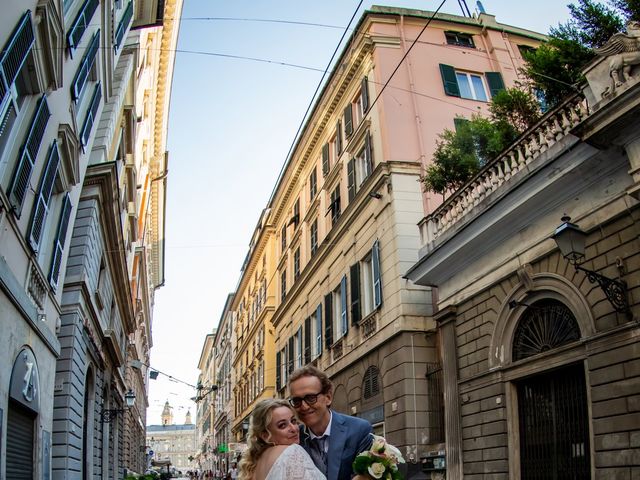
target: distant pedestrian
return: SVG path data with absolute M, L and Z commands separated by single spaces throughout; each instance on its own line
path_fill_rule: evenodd
M 231 467 L 228 472 L 227 479 L 228 480 L 236 480 L 238 476 L 238 471 L 236 462 L 231 463 Z

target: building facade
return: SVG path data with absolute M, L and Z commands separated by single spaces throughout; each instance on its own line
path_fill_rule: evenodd
M 548 113 L 503 154 L 485 166 L 478 175 L 421 221 L 422 245 L 420 259 L 407 274 L 417 284 L 438 286 L 437 323 L 442 345 L 446 422 L 446 478 L 633 478 L 639 448 L 640 420 L 635 403 L 638 393 L 638 334 L 639 295 L 640 143 L 639 131 L 640 85 L 635 76 L 616 86 L 611 79 L 612 60 L 599 58 L 586 68 L 587 87 Z M 560 251 L 565 232 L 575 233 L 574 254 Z
M 0 28 L 2 45 L 0 93 L 2 97 L 0 141 L 2 186 L 1 192 L 3 232 L 0 244 L 3 260 L 0 303 L 6 314 L 3 326 L 13 333 L 4 337 L 0 390 L 1 405 L 0 476 L 20 474 L 42 478 L 119 478 L 127 471 L 142 472 L 147 464 L 144 451 L 147 398 L 147 376 L 142 364 L 149 364 L 153 291 L 163 283 L 164 192 L 165 150 L 167 108 L 174 53 L 166 46 L 175 45 L 181 2 L 67 0 L 61 1 L 5 2 Z M 131 409 L 125 406 L 126 393 L 136 397 Z
M 215 328 L 213 333 L 207 335 L 202 350 L 198 366 L 200 373 L 198 380 L 198 391 L 200 396 L 195 398 L 197 407 L 196 414 L 197 443 L 199 447 L 197 460 L 200 470 L 208 470 L 213 469 L 214 461 L 214 435 L 213 426 L 214 418 L 213 397 L 210 393 L 210 386 L 214 384 L 216 366 L 214 352 L 214 340 L 216 335 Z
M 434 299 L 432 289 L 407 282 L 402 276 L 414 263 L 421 245 L 417 223 L 441 201 L 421 192 L 420 176 L 434 152 L 437 136 L 445 127 L 454 128 L 455 119 L 484 111 L 493 94 L 517 81 L 517 69 L 523 63 L 518 46 L 535 46 L 543 36 L 497 23 L 491 15 L 469 18 L 439 14 L 427 25 L 431 12 L 376 7 L 364 14 L 316 103 L 270 200 L 268 223 L 274 232 L 271 247 L 274 258 L 275 308 L 271 321 L 274 328 L 276 356 L 275 388 L 279 396 L 287 396 L 286 385 L 289 374 L 296 368 L 311 362 L 329 374 L 335 386 L 332 408 L 370 420 L 375 430 L 400 448 L 415 470 L 421 457 L 444 448 L 444 431 L 441 349 L 436 322 L 432 319 Z
M 186 413 L 184 425 L 174 425 L 172 408 L 167 401 L 162 413 L 162 423 L 159 425 L 147 425 L 146 442 L 152 453 L 149 457 L 151 467 L 154 461 L 163 464 L 169 462 L 172 469 L 185 473 L 189 470 L 195 469 L 193 461 L 197 448 L 197 435 L 196 426 L 192 423 L 190 412 Z

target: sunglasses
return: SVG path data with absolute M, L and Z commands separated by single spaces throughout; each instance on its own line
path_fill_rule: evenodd
M 300 407 L 303 401 L 308 405 L 313 405 L 317 402 L 319 394 L 320 396 L 324 392 L 319 392 L 316 394 L 309 394 L 302 397 L 290 397 L 288 400 L 289 404 L 295 408 Z

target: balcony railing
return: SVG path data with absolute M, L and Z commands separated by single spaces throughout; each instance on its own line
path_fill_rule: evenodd
M 442 235 L 459 222 L 479 204 L 489 197 L 504 184 L 522 175 L 522 171 L 538 157 L 567 135 L 569 131 L 587 116 L 588 108 L 585 99 L 577 93 L 547 115 L 535 126 L 498 157 L 490 162 L 464 186 L 451 195 L 442 205 L 419 223 L 422 245 L 429 247 L 435 239 Z

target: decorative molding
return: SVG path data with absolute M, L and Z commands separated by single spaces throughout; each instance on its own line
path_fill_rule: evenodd
M 64 31 L 61 18 L 58 11 L 54 0 L 40 0 L 37 5 L 35 17 L 37 45 L 36 53 L 39 61 L 35 63 L 38 67 L 38 76 L 40 84 L 40 90 L 45 91 L 50 88 L 54 90 L 63 87 L 63 62 L 65 49 L 64 46 Z
M 58 135 L 59 148 L 61 161 L 60 164 L 60 172 L 64 189 L 68 191 L 80 181 L 80 169 L 79 165 L 80 153 L 80 147 L 77 135 L 73 127 L 68 124 L 59 124 Z

